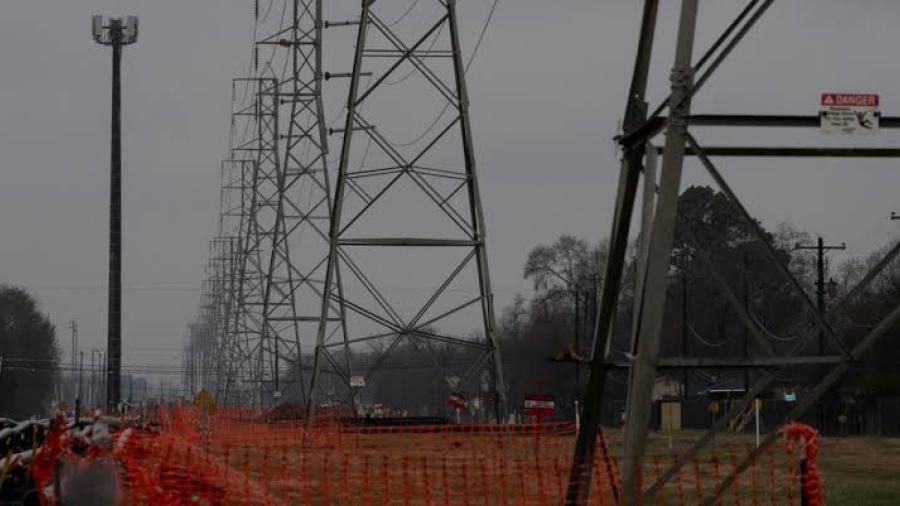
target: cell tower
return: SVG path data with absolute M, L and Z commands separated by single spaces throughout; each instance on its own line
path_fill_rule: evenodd
M 385 370 L 404 370 L 405 390 L 426 390 L 432 398 L 430 412 L 442 411 L 450 393 L 502 416 L 505 400 L 499 349 L 494 330 L 494 310 L 485 244 L 485 226 L 475 161 L 464 66 L 456 14 L 456 0 L 418 2 L 398 19 L 388 19 L 381 10 L 392 6 L 362 1 L 347 106 L 340 160 L 330 227 L 324 300 L 321 308 L 308 408 L 310 414 L 318 404 L 359 400 L 379 401 L 378 375 Z M 413 140 L 400 142 L 394 136 L 415 129 Z M 331 316 L 345 307 L 343 326 Z
M 894 308 L 860 340 L 847 340 L 853 326 L 844 309 L 900 254 L 900 243 L 890 250 L 861 280 L 825 312 L 811 299 L 777 253 L 771 241 L 728 184 L 710 157 L 900 157 L 900 150 L 891 148 L 778 146 L 702 146 L 692 132 L 696 127 L 795 128 L 820 128 L 821 116 L 692 114 L 692 99 L 774 2 L 770 0 L 751 0 L 698 60 L 692 58 L 699 0 L 682 0 L 670 95 L 651 114 L 645 101 L 659 0 L 645 0 L 637 57 L 619 143 L 623 151 L 622 163 L 601 304 L 595 329 L 595 342 L 583 421 L 577 440 L 566 504 L 587 504 L 605 382 L 609 369 L 620 366 L 610 359 L 609 338 L 618 309 L 630 229 L 639 185 L 643 177 L 644 193 L 641 248 L 638 254 L 635 293 L 635 322 L 631 337 L 632 362 L 622 365 L 631 369 L 626 419 L 622 490 L 613 490 L 619 502 L 629 505 L 641 504 L 658 495 L 667 482 L 723 429 L 752 406 L 755 399 L 775 382 L 776 374 L 796 365 L 830 366 L 820 380 L 780 421 L 799 419 L 832 387 L 859 357 L 900 322 L 900 307 Z M 690 219 L 681 221 L 695 246 L 693 255 L 747 331 L 760 357 L 660 357 L 660 338 L 670 270 L 673 235 L 678 218 L 677 209 L 684 158 L 692 156 L 706 170 L 746 224 L 749 233 L 803 304 L 803 315 L 811 317 L 812 325 L 785 351 L 776 351 L 770 337 L 750 313 L 693 235 Z M 713 427 L 647 488 L 640 487 L 651 407 L 652 390 L 659 368 L 685 369 L 698 367 L 756 368 L 758 372 L 742 399 L 725 410 Z M 702 504 L 715 504 L 739 475 L 776 440 L 777 430 L 764 436 L 761 445 L 747 454 L 717 483 L 711 496 L 703 498 Z M 821 334 L 837 355 L 802 355 Z M 881 117 L 881 128 L 900 128 L 899 118 Z M 661 148 L 652 144 L 655 137 L 665 131 L 665 143 Z M 654 169 L 657 151 L 663 155 L 658 178 Z

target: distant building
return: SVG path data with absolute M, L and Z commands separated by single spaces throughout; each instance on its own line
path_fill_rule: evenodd
M 684 385 L 682 381 L 666 376 L 660 376 L 655 381 L 652 393 L 652 398 L 654 401 L 667 400 L 676 400 L 684 397 Z

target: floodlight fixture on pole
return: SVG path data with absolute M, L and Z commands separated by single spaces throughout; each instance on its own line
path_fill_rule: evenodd
M 120 76 L 122 47 L 136 42 L 138 34 L 138 17 L 129 15 L 124 21 L 120 18 L 110 18 L 105 21 L 101 15 L 93 15 L 92 20 L 92 33 L 95 43 L 112 47 L 112 105 L 110 213 L 109 253 L 108 318 L 108 334 L 106 376 L 107 391 L 106 396 L 107 411 L 116 410 L 120 400 L 121 358 L 121 205 L 122 200 L 121 189 L 121 80 Z

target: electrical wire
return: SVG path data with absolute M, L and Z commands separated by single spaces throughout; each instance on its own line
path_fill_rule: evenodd
M 414 65 L 405 75 L 392 81 L 385 80 L 383 84 L 387 86 L 392 86 L 397 85 L 405 81 L 417 71 Z M 443 30 L 445 25 L 443 23 L 435 32 L 431 41 L 426 50 L 426 53 L 432 51 L 434 47 L 437 43 Z
M 708 347 L 715 348 L 720 348 L 725 346 L 731 343 L 736 339 L 736 335 L 729 338 L 726 337 L 723 341 L 716 343 L 709 341 L 705 339 L 688 323 L 687 327 L 691 332 L 695 339 L 702 344 Z
M 403 14 L 402 14 L 396 19 L 392 22 L 385 24 L 389 28 L 394 26 L 401 22 L 409 15 L 419 2 L 419 0 L 414 0 L 411 4 Z
M 756 324 L 761 331 L 769 338 L 775 341 L 782 342 L 793 342 L 809 334 L 815 326 L 815 324 L 811 322 L 808 323 L 806 328 L 797 334 L 790 337 L 783 337 L 779 336 L 769 329 L 752 311 L 748 311 L 748 314 Z
M 498 6 L 500 0 L 493 0 L 490 10 L 471 54 L 464 68 L 464 74 L 467 74 L 478 53 Z M 416 144 L 430 134 L 440 121 L 446 112 L 448 108 L 453 104 L 448 100 L 435 118 L 427 128 L 416 138 L 408 142 L 398 143 L 387 140 L 388 143 L 395 147 L 407 147 Z

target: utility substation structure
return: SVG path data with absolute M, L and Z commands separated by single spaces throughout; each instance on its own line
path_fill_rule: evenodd
M 861 147 L 755 146 L 704 146 L 693 131 L 705 127 L 779 128 L 784 129 L 820 128 L 821 116 L 694 114 L 691 105 L 693 99 L 751 29 L 773 6 L 775 0 L 751 0 L 698 60 L 693 57 L 699 0 L 682 0 L 670 94 L 656 109 L 650 110 L 645 98 L 660 0 L 645 0 L 636 60 L 625 111 L 622 134 L 616 138 L 622 151 L 618 190 L 610 238 L 610 250 L 594 334 L 595 345 L 585 399 L 585 412 L 577 439 L 566 504 L 587 504 L 607 375 L 615 368 L 629 368 L 629 379 L 621 489 L 612 491 L 622 504 L 636 505 L 656 496 L 663 486 L 736 416 L 750 408 L 757 397 L 774 383 L 777 373 L 799 365 L 828 367 L 808 394 L 801 398 L 781 421 L 795 420 L 806 414 L 867 350 L 900 322 L 900 307 L 894 308 L 862 338 L 851 344 L 842 338 L 848 332 L 841 313 L 898 254 L 900 245 L 894 246 L 860 281 L 822 313 L 823 304 L 814 302 L 777 254 L 774 245 L 729 185 L 712 159 L 734 157 L 899 158 L 900 149 Z M 696 242 L 691 223 L 678 223 L 677 206 L 685 157 L 696 158 L 737 211 L 762 247 L 766 259 L 782 273 L 785 283 L 801 298 L 814 325 L 791 346 L 790 352 L 775 352 L 771 341 L 703 248 L 694 248 L 694 258 L 711 279 L 747 331 L 753 344 L 754 357 L 660 357 L 660 338 L 667 293 L 667 278 L 672 272 L 671 255 L 675 225 L 684 227 L 687 236 Z M 677 461 L 644 489 L 641 476 L 650 421 L 652 389 L 660 369 L 686 369 L 715 367 L 754 368 L 756 372 L 740 402 L 734 403 Z M 631 361 L 623 364 L 610 356 L 611 334 L 626 266 L 626 251 L 636 206 L 640 209 L 641 222 L 634 305 L 635 323 L 631 332 Z M 777 438 L 777 431 L 771 431 L 723 477 L 702 504 L 713 505 L 739 475 Z M 900 117 L 879 117 L 881 129 L 900 128 Z M 803 354 L 820 335 L 823 342 L 816 355 Z M 659 134 L 666 134 L 661 146 L 653 143 Z M 642 203 L 637 203 L 638 189 L 643 184 Z M 657 175 L 656 154 L 663 156 Z

